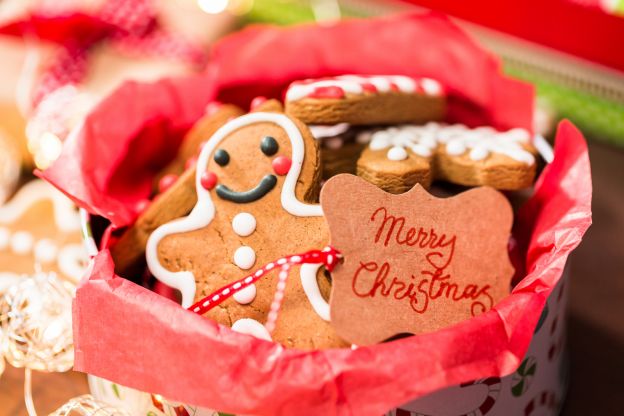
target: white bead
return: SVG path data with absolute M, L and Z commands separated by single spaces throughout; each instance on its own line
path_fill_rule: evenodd
M 441 85 L 436 81 L 432 79 L 427 78 L 423 78 L 421 81 L 421 85 L 423 89 L 427 95 L 432 95 L 436 96 L 441 94 L 442 90 Z
M 424 157 L 428 157 L 432 155 L 432 152 L 430 148 L 425 146 L 421 144 L 416 144 L 411 147 L 412 152 L 420 156 Z
M 58 253 L 58 248 L 54 241 L 46 238 L 44 238 L 36 242 L 34 249 L 35 260 L 42 264 L 46 264 L 54 262 L 56 260 Z
M 245 237 L 251 235 L 255 231 L 257 224 L 255 217 L 249 213 L 244 212 L 238 214 L 233 218 L 232 222 L 232 226 L 234 231 L 237 235 Z
M 389 160 L 398 161 L 405 160 L 408 156 L 407 151 L 402 147 L 397 146 L 390 148 L 387 153 L 387 157 Z
M 235 250 L 233 261 L 235 265 L 244 270 L 250 269 L 254 265 L 256 258 L 255 251 L 251 247 L 247 246 L 242 246 Z
M 463 154 L 466 150 L 466 148 L 464 144 L 461 140 L 452 140 L 448 142 L 446 146 L 446 150 L 449 155 L 454 155 L 454 156 Z
M 29 253 L 32 249 L 34 243 L 34 239 L 31 233 L 24 231 L 18 231 L 12 235 L 10 242 L 11 247 L 12 251 L 16 254 L 24 255 Z
M 375 135 L 373 135 L 372 139 L 369 145 L 370 149 L 373 150 L 381 150 L 386 148 L 390 146 L 390 141 L 388 137 L 380 136 L 382 137 L 375 137 Z
M 11 234 L 9 229 L 5 227 L 0 227 L 0 250 L 4 250 L 5 249 L 9 246 Z
M 469 156 L 471 160 L 477 161 L 485 159 L 489 154 L 489 152 L 486 147 L 480 146 L 476 146 L 470 151 Z
M 255 299 L 257 291 L 255 284 L 252 284 L 237 292 L 233 296 L 235 301 L 241 304 L 249 304 Z
M 248 334 L 260 339 L 271 341 L 272 339 L 270 334 L 266 328 L 256 320 L 248 318 L 244 318 L 234 322 L 231 328 L 234 331 L 245 334 Z

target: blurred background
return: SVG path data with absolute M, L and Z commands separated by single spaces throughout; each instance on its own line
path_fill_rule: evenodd
M 618 415 L 624 406 L 624 178 L 624 0 L 528 0 L 513 2 L 489 0 L 458 1 L 446 0 L 33 0 L 0 0 L 0 204 L 10 197 L 20 185 L 30 179 L 33 168 L 44 169 L 57 158 L 69 133 L 98 101 L 126 79 L 148 81 L 171 75 L 189 74 L 201 71 L 211 44 L 220 37 L 249 24 L 264 23 L 287 25 L 305 22 L 328 24 L 342 18 L 358 18 L 409 11 L 432 10 L 449 15 L 478 41 L 500 57 L 506 74 L 533 84 L 538 92 L 533 128 L 548 138 L 553 136 L 558 120 L 569 117 L 588 138 L 594 179 L 594 224 L 572 258 L 568 338 L 571 368 L 571 384 L 563 415 Z M 40 414 L 47 414 L 72 397 L 88 392 L 85 376 L 70 372 L 61 374 L 36 373 L 33 392 Z M 23 399 L 23 371 L 8 366 L 0 380 L 0 415 L 26 415 Z M 116 28 L 104 31 L 101 21 Z

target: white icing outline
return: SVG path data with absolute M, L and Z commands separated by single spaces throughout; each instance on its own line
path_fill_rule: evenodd
M 42 180 L 36 179 L 24 185 L 10 201 L 0 207 L 0 223 L 9 224 L 15 221 L 37 202 L 45 200 L 51 200 L 53 204 L 54 217 L 56 225 L 61 232 L 70 232 L 80 230 L 80 222 L 78 213 L 74 209 L 73 203 L 67 197 L 50 185 Z
M 236 332 L 253 336 L 259 339 L 262 339 L 268 341 L 272 341 L 272 337 L 266 327 L 256 320 L 249 318 L 243 318 L 234 322 L 231 329 Z
M 255 123 L 268 122 L 276 124 L 285 130 L 291 142 L 292 152 L 292 164 L 283 184 L 281 194 L 281 202 L 284 209 L 292 215 L 303 217 L 324 215 L 321 206 L 303 203 L 296 198 L 295 189 L 303 164 L 305 149 L 303 137 L 296 124 L 285 115 L 276 113 L 257 112 L 244 115 L 228 122 L 213 134 L 203 147 L 197 161 L 195 184 L 198 199 L 197 203 L 189 215 L 165 224 L 157 228 L 149 237 L 146 248 L 146 258 L 148 267 L 151 273 L 161 282 L 180 291 L 182 295 L 182 306 L 186 308 L 191 307 L 196 291 L 195 277 L 191 271 L 171 272 L 163 267 L 158 257 L 157 249 L 161 240 L 169 235 L 193 231 L 208 226 L 214 218 L 215 212 L 215 207 L 210 195 L 210 191 L 203 188 L 201 184 L 201 176 L 206 170 L 210 155 L 223 139 L 238 129 Z
M 323 264 L 321 263 L 314 264 L 302 264 L 300 268 L 300 275 L 302 286 L 315 312 L 324 320 L 328 322 L 330 321 L 330 306 L 321 295 L 317 280 L 317 275 L 318 271 Z

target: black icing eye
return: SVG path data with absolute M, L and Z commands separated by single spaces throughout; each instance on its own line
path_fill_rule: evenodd
M 266 136 L 262 139 L 260 147 L 263 153 L 268 156 L 271 156 L 277 153 L 279 146 L 277 142 L 274 137 L 268 136 Z
M 227 151 L 226 151 L 222 149 L 217 149 L 214 155 L 214 160 L 217 164 L 221 166 L 225 166 L 229 163 L 230 157 Z

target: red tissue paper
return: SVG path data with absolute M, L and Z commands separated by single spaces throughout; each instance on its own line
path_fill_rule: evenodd
M 77 291 L 74 309 L 75 368 L 139 390 L 162 394 L 169 399 L 233 413 L 252 414 L 381 414 L 393 407 L 447 386 L 486 377 L 508 375 L 516 369 L 527 349 L 546 299 L 560 278 L 568 256 L 591 223 L 591 176 L 587 149 L 583 137 L 570 122 L 562 122 L 557 132 L 554 161 L 541 172 L 532 197 L 517 214 L 514 235 L 525 258 L 526 274 L 506 298 L 487 313 L 436 332 L 357 349 L 299 351 L 237 333 L 182 308 L 177 304 L 114 274 L 114 265 L 107 249 L 98 254 Z M 246 105 L 257 95 L 280 98 L 289 82 L 297 79 L 346 73 L 427 76 L 440 80 L 451 94 L 449 119 L 472 124 L 489 124 L 499 128 L 530 127 L 533 97 L 531 87 L 501 76 L 497 60 L 485 52 L 444 17 L 428 14 L 342 22 L 326 27 L 310 25 L 290 28 L 254 27 L 225 39 L 214 48 L 206 73 L 200 78 L 162 81 L 154 84 L 126 84 L 99 105 L 72 137 L 58 162 L 42 174 L 81 206 L 121 227 L 134 221 L 138 203 L 149 195 L 154 174 L 172 158 L 184 132 L 201 116 L 207 103 L 216 100 Z

